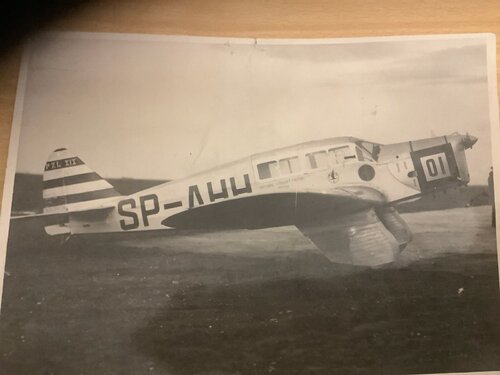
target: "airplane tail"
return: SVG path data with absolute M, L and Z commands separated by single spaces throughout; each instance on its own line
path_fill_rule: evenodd
M 120 196 L 113 186 L 99 175 L 88 167 L 80 158 L 69 151 L 65 148 L 59 148 L 52 153 L 46 163 L 43 175 L 43 193 L 44 207 L 43 212 L 47 214 L 67 213 L 75 210 L 79 210 L 96 207 L 110 198 Z

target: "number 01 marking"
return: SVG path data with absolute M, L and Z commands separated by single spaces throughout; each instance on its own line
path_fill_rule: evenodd
M 447 159 L 445 153 L 440 153 L 431 155 L 420 158 L 425 175 L 425 177 L 428 182 L 444 178 L 451 176 L 451 174 Z

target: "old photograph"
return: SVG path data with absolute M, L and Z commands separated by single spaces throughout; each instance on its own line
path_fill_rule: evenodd
M 494 191 L 500 145 L 494 35 L 480 34 L 346 39 L 277 40 L 66 32 L 41 34 L 27 43 L 21 67 L 1 218 L 0 254 L 6 257 L 0 316 L 0 368 L 9 374 L 416 374 L 500 371 L 499 279 Z

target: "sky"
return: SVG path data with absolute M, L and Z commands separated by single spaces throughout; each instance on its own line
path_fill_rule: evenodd
M 486 49 L 485 38 L 372 41 L 368 42 L 315 44 L 277 44 L 248 40 L 242 42 L 214 40 L 133 37 L 70 33 L 66 34 L 46 34 L 33 40 L 29 52 L 17 171 L 40 174 L 49 155 L 56 148 L 67 147 L 103 176 L 161 179 L 178 178 L 259 152 L 312 140 L 340 136 L 352 136 L 384 144 L 413 140 L 458 132 L 472 134 L 480 139 L 468 156 L 472 184 L 485 184 L 491 163 Z

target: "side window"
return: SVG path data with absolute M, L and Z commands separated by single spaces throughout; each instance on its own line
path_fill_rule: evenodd
M 299 172 L 300 170 L 300 166 L 299 159 L 296 155 L 295 157 L 285 158 L 287 159 L 281 159 L 279 162 L 280 171 L 282 175 L 290 174 Z
M 308 164 L 311 169 L 326 168 L 328 165 L 327 157 L 327 153 L 324 151 L 319 151 L 312 153 L 306 154 L 306 158 L 308 162 Z
M 356 155 L 351 149 L 349 146 L 343 146 L 339 147 L 330 149 L 328 153 L 329 159 L 331 164 L 341 164 L 345 162 L 347 162 L 351 160 L 356 160 Z
M 275 161 L 269 161 L 271 162 L 262 163 L 257 165 L 258 174 L 260 179 L 264 179 L 273 178 L 279 176 L 278 163 Z

